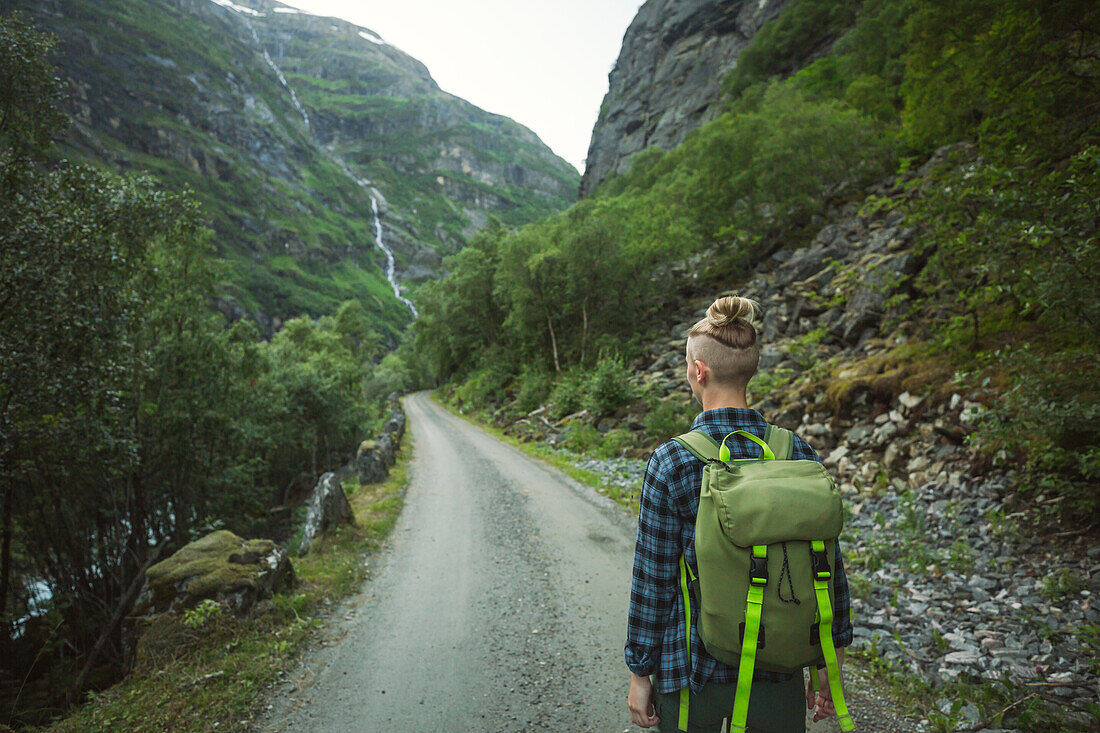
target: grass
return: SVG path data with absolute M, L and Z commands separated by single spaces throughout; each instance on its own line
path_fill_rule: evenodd
M 369 576 L 365 559 L 377 550 L 392 529 L 403 505 L 412 435 L 406 435 L 387 481 L 362 486 L 355 477 L 343 482 L 357 523 L 341 526 L 321 537 L 307 556 L 293 559 L 297 582 L 294 588 L 273 597 L 265 614 L 240 618 L 210 604 L 184 615 L 162 614 L 143 624 L 133 672 L 127 680 L 90 696 L 88 702 L 48 728 L 51 733 L 116 731 L 186 731 L 241 730 L 251 726 L 264 700 L 264 690 L 289 670 L 315 630 L 324 625 L 321 618 L 332 604 L 356 591 Z

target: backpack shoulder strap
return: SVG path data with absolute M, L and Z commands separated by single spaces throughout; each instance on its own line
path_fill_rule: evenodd
M 793 452 L 794 436 L 791 431 L 769 424 L 766 430 L 764 438 L 765 441 L 771 449 L 776 459 L 790 459 Z
M 672 438 L 699 460 L 705 462 L 718 459 L 719 445 L 708 435 L 701 431 L 695 430 Z

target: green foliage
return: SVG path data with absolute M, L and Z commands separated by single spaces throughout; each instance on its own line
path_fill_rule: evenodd
M 1086 650 L 1085 660 L 1091 675 L 1095 676 L 1100 675 L 1100 625 L 1094 624 L 1086 624 L 1082 626 L 1078 635 L 1082 643 L 1079 645 Z
M 873 120 L 837 100 L 815 100 L 791 84 L 773 83 L 765 88 L 756 109 L 728 114 L 704 127 L 679 150 L 694 173 L 687 185 L 688 200 L 698 216 L 703 236 L 715 236 L 722 232 L 736 233 L 748 256 L 761 256 L 752 247 L 767 231 L 806 224 L 811 216 L 822 211 L 825 191 L 835 195 L 844 190 L 858 190 L 884 173 L 893 150 L 890 136 Z
M 792 382 L 795 376 L 794 370 L 783 367 L 777 367 L 764 372 L 759 372 L 753 377 L 748 386 L 748 392 L 753 401 L 766 398 L 780 391 Z
M 1095 133 L 1095 106 L 1100 65 L 1094 50 L 1100 35 L 1100 8 L 1088 0 L 1066 0 L 1054 3 L 1037 0 L 938 0 L 919 4 L 908 25 L 909 49 L 904 86 L 905 127 L 912 144 L 924 150 L 961 139 L 974 138 L 990 148 L 1008 149 L 1023 144 L 1055 159 L 1078 148 L 1081 137 Z
M 1084 581 L 1067 568 L 1063 568 L 1059 573 L 1043 578 L 1040 584 L 1040 593 L 1053 603 L 1062 600 L 1067 596 L 1078 593 L 1088 587 Z
M 603 355 L 586 378 L 583 405 L 594 416 L 603 416 L 613 413 L 637 399 L 640 393 L 632 380 L 632 373 L 620 355 Z
M 608 459 L 622 457 L 626 451 L 637 446 L 637 438 L 633 431 L 623 428 L 614 428 L 603 435 L 602 439 L 596 450 L 596 454 L 599 458 Z
M 826 192 L 856 191 L 886 170 L 894 145 L 878 123 L 835 99 L 818 100 L 788 84 L 774 84 L 761 91 L 756 106 L 731 112 L 697 130 L 675 152 L 642 154 L 629 174 L 563 213 L 511 233 L 494 222 L 469 247 L 445 263 L 451 274 L 419 292 L 421 318 L 413 327 L 415 345 L 441 380 L 460 376 L 486 364 L 487 354 L 505 353 L 518 361 L 559 373 L 576 366 L 594 365 L 600 344 L 621 352 L 646 326 L 646 317 L 669 304 L 675 296 L 673 279 L 659 276 L 660 269 L 717 237 L 724 243 L 718 257 L 704 265 L 715 272 L 762 259 L 780 235 L 802 226 L 823 209 Z
M 498 405 L 502 402 L 505 396 L 505 386 L 497 373 L 490 369 L 484 369 L 473 374 L 463 383 L 454 389 L 455 404 L 460 407 L 487 408 Z
M 586 454 L 594 452 L 603 443 L 603 435 L 594 427 L 588 423 L 578 420 L 573 420 L 566 426 L 561 445 L 571 451 L 578 454 Z
M 582 370 L 575 368 L 561 375 L 555 384 L 549 398 L 552 405 L 551 412 L 552 416 L 559 419 L 582 409 L 585 400 L 586 376 Z
M 676 436 L 688 431 L 695 417 L 700 411 L 698 404 L 686 396 L 673 396 L 659 401 L 647 411 L 645 418 L 645 428 L 647 436 L 655 443 L 662 443 Z
M 827 332 L 827 328 L 823 326 L 807 332 L 790 342 L 785 348 L 785 352 L 793 358 L 801 370 L 806 371 L 818 361 L 816 347 L 822 340 Z
M 222 615 L 224 612 L 222 605 L 214 599 L 204 599 L 193 608 L 185 610 L 182 616 L 181 623 L 185 626 L 192 629 L 197 629 L 204 626 L 212 619 Z
M 1100 234 L 1096 192 L 1100 190 L 1100 144 L 1083 142 L 1082 150 L 1069 158 L 1045 163 L 1021 149 L 991 152 L 984 161 L 970 157 L 948 164 L 932 182 L 932 189 L 911 204 L 912 217 L 926 227 L 929 262 L 916 284 L 938 300 L 936 310 L 923 309 L 923 298 L 913 304 L 944 350 L 954 353 L 975 388 L 989 390 L 992 408 L 978 439 L 988 450 L 1023 456 L 1033 487 L 1069 496 L 1073 509 L 1093 516 L 1100 508 L 1093 489 L 1100 470 L 1100 413 L 1096 408 L 1100 334 L 1100 302 L 1094 276 L 1100 269 Z
M 230 327 L 210 308 L 221 272 L 212 264 L 210 233 L 192 196 L 171 194 L 149 178 L 125 178 L 61 161 L 44 162 L 27 147 L 47 138 L 58 117 L 49 97 L 17 105 L 23 114 L 4 117 L 0 146 L 0 362 L 0 618 L 8 628 L 30 609 L 24 579 L 41 578 L 52 590 L 51 607 L 61 618 L 48 639 L 36 631 L 21 636 L 18 649 L 4 655 L 4 674 L 24 678 L 35 668 L 63 670 L 92 648 L 123 593 L 156 545 L 177 546 L 217 525 L 245 535 L 273 504 L 284 503 L 291 489 L 341 460 L 382 417 L 383 405 L 365 400 L 364 383 L 379 342 L 363 304 L 348 301 L 320 320 L 293 319 L 267 344 L 254 324 L 244 320 Z M 15 21 L 0 18 L 0 61 L 42 78 L 13 85 L 23 95 L 52 88 L 41 57 L 48 44 Z M 121 670 L 121 647 L 109 644 L 97 664 L 104 679 Z M 39 683 L 64 696 L 67 683 L 50 685 L 46 676 Z
M 51 136 L 66 123 L 66 119 L 58 107 L 63 85 L 46 58 L 55 48 L 52 38 L 33 29 L 18 12 L 0 20 L 0 148 L 10 155 L 42 154 L 49 144 Z
M 736 64 L 723 80 L 723 90 L 727 95 L 738 96 L 755 83 L 768 80 L 776 76 L 785 76 L 795 71 L 806 56 L 834 39 L 853 22 L 862 3 L 855 0 L 797 0 L 786 6 L 777 18 L 763 25 L 753 37 L 752 43 L 738 56 Z
M 515 399 L 515 409 L 522 414 L 526 414 L 538 408 L 549 396 L 552 385 L 551 375 L 547 372 L 529 366 L 522 369 L 516 380 L 518 387 Z

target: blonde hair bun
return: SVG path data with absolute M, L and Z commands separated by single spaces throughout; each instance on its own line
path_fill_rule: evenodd
M 738 319 L 746 321 L 748 325 L 752 325 L 758 320 L 761 313 L 761 307 L 757 302 L 748 298 L 737 296 L 727 296 L 716 299 L 709 307 L 706 313 L 706 319 L 712 327 L 719 329 L 733 325 Z
M 708 365 L 716 381 L 745 387 L 759 365 L 760 351 L 755 323 L 762 316 L 762 309 L 756 301 L 741 296 L 724 296 L 715 300 L 707 310 L 706 315 L 688 330 L 688 359 L 700 359 Z

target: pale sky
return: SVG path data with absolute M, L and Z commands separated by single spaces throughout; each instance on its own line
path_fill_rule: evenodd
M 583 172 L 591 132 L 608 85 L 607 76 L 618 55 L 624 32 L 644 0 L 557 0 L 553 2 L 530 0 L 281 0 L 310 13 L 338 17 L 367 28 L 426 65 L 441 88 L 488 111 L 509 117 L 533 130 L 553 151 Z

